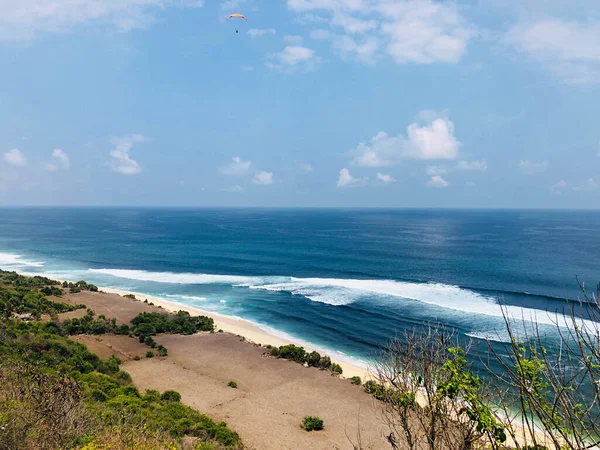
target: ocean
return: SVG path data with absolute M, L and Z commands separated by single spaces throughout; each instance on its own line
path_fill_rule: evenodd
M 388 339 L 425 324 L 439 322 L 455 330 L 464 339 L 503 341 L 506 336 L 500 303 L 511 316 L 535 320 L 552 331 L 553 313 L 565 309 L 565 297 L 573 300 L 581 297 L 575 277 L 594 288 L 600 279 L 600 211 L 301 209 L 69 208 L 1 208 L 0 213 L 0 268 L 76 281 L 82 279 L 101 286 L 143 293 L 222 314 L 248 319 L 264 329 L 300 343 L 308 343 L 339 358 L 370 360 Z

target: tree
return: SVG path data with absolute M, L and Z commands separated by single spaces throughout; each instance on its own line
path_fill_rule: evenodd
M 414 330 L 403 337 L 391 339 L 383 350 L 373 369 L 374 381 L 365 382 L 365 390 L 383 402 L 384 418 L 390 430 L 388 440 L 393 448 L 424 449 L 436 450 L 441 448 L 455 450 L 470 450 L 485 438 L 494 447 L 505 440 L 503 428 L 485 404 L 481 380 L 471 372 L 466 356 L 466 350 L 458 346 L 454 335 L 439 326 L 430 326 L 423 330 Z
M 517 320 L 509 315 L 507 309 L 503 308 L 504 321 L 510 341 L 500 352 L 488 341 L 490 352 L 501 367 L 500 371 L 489 371 L 497 378 L 497 384 L 506 388 L 498 391 L 498 406 L 507 425 L 507 429 L 514 441 L 532 444 L 531 448 L 550 445 L 557 450 L 590 448 L 600 443 L 600 351 L 600 302 L 597 295 L 587 293 L 584 284 L 578 282 L 583 296 L 577 303 L 566 301 L 563 313 L 554 315 L 554 326 L 558 342 L 548 338 L 548 330 L 542 331 L 534 318 L 522 318 Z M 515 414 L 513 407 L 516 403 L 519 407 Z

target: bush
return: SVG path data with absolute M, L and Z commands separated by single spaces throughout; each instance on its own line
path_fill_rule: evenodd
M 277 357 L 294 361 L 303 364 L 305 363 L 307 358 L 307 354 L 304 348 L 296 346 L 292 344 L 279 347 L 279 349 Z
M 303 421 L 302 428 L 307 431 L 320 430 L 324 429 L 324 424 L 323 420 L 317 417 L 313 416 L 306 416 Z
M 181 400 L 181 395 L 177 391 L 171 390 L 167 390 L 163 392 L 163 393 L 160 397 L 161 400 L 171 402 L 175 402 L 179 403 Z
M 234 381 L 229 381 L 227 385 L 228 386 L 232 388 L 237 388 L 238 386 L 236 382 Z
M 354 376 L 350 379 L 352 383 L 352 384 L 356 385 L 360 385 L 362 384 L 361 379 L 359 376 Z
M 338 364 L 334 363 L 331 365 L 331 369 L 334 374 L 340 374 L 340 376 L 343 372 L 343 370 L 342 367 Z
M 146 358 L 150 358 L 154 357 L 154 353 L 152 351 L 148 351 L 146 354 Z
M 135 355 L 133 358 L 133 360 L 137 361 L 141 360 L 141 357 L 139 355 Z
M 135 300 L 136 298 L 137 297 L 133 294 L 127 294 L 123 295 L 124 298 L 133 299 Z
M 158 345 L 158 350 L 159 356 L 164 357 L 165 357 L 168 355 L 168 351 L 167 350 L 164 346 L 160 345 Z

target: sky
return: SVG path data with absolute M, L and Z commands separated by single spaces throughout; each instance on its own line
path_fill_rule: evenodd
M 0 0 L 0 205 L 253 206 L 515 208 L 600 208 L 600 9 L 594 0 L 261 0 Z M 226 17 L 233 13 L 245 14 L 247 20 Z

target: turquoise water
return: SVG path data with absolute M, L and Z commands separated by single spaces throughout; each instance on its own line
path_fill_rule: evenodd
M 577 298 L 578 292 L 575 276 L 593 286 L 600 278 L 600 212 L 546 211 L 247 209 L 61 208 L 0 209 L 0 268 L 47 275 L 76 281 L 82 279 L 104 286 L 145 293 L 227 315 L 245 318 L 271 330 L 325 349 L 364 359 L 371 357 L 388 338 L 425 323 L 439 320 L 465 337 L 503 339 L 503 322 L 499 299 L 515 315 L 535 316 L 543 326 L 554 320 L 545 311 L 562 311 L 565 297 Z

